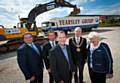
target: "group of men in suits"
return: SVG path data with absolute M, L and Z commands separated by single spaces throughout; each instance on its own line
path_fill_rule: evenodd
M 49 31 L 48 33 L 48 37 L 49 41 L 45 44 L 44 45 L 42 50 L 40 47 L 40 45 L 36 44 L 33 42 L 33 38 L 31 34 L 30 33 L 26 33 L 23 35 L 23 39 L 25 43 L 18 48 L 17 53 L 17 58 L 19 66 L 25 76 L 26 80 L 30 80 L 30 83 L 43 83 L 43 59 L 45 64 L 45 65 L 48 72 L 49 78 L 49 83 L 72 83 L 72 76 L 74 71 L 74 77 L 75 83 L 84 83 L 83 80 L 83 73 L 84 65 L 86 61 L 86 39 L 81 37 L 81 32 L 82 32 L 80 27 L 78 27 L 74 30 L 75 36 L 69 39 L 69 45 L 66 44 L 67 35 L 62 31 L 61 30 L 58 34 L 57 40 L 56 37 L 56 33 L 52 31 Z M 78 75 L 78 71 L 79 69 L 79 73 Z

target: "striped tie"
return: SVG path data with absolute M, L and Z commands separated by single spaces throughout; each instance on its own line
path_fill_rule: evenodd
M 52 43 L 52 47 L 56 46 L 55 45 L 53 40 Z

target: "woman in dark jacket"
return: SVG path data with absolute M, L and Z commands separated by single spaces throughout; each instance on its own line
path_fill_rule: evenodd
M 92 32 L 88 35 L 89 41 L 90 39 L 90 44 L 88 46 L 88 65 L 89 71 L 91 82 L 92 83 L 106 83 L 106 78 L 112 78 L 113 76 L 113 67 L 112 69 L 113 65 L 113 61 L 112 57 L 111 52 L 107 44 L 106 43 L 102 43 L 100 40 L 100 38 L 97 32 Z

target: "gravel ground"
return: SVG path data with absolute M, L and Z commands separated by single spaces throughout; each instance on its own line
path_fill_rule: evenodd
M 119 45 L 120 41 L 120 27 L 108 27 L 110 28 L 103 27 L 105 28 L 100 28 L 96 30 L 95 31 L 99 32 L 102 37 L 104 42 L 108 43 L 111 49 L 113 57 L 114 65 L 113 63 L 114 67 L 113 66 L 114 73 L 114 77 L 112 79 L 108 79 L 107 82 L 108 83 L 120 83 L 119 80 L 120 82 L 120 66 L 119 62 L 120 58 L 120 43 Z M 16 59 L 16 52 L 9 52 L 11 53 L 1 54 L 0 55 L 0 83 L 26 83 L 26 80 L 25 82 L 24 77 L 17 64 Z M 87 65 L 85 65 L 84 76 L 84 80 L 87 82 L 85 83 L 90 83 L 89 75 L 88 72 Z M 44 70 L 44 83 L 48 83 L 48 75 L 46 70 Z M 6 56 L 11 56 L 13 57 L 5 58 L 3 57 Z M 86 33 L 82 36 L 87 37 L 85 36 L 89 33 Z M 14 58 L 13 56 L 14 54 Z

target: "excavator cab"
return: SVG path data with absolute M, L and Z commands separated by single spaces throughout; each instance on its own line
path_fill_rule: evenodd
M 28 27 L 27 22 L 27 18 L 20 18 L 19 21 L 20 19 L 20 24 L 19 22 L 17 26 L 19 27 L 17 28 L 25 28 L 29 30 L 27 31 L 35 31 L 36 25 L 35 23 L 32 23 L 30 27 Z
M 30 33 L 34 36 L 38 35 L 37 34 L 37 30 L 36 32 L 37 27 L 36 29 L 36 24 L 34 23 L 33 22 L 29 28 L 28 25 L 28 21 L 27 23 L 28 18 L 19 18 L 19 23 L 17 25 L 18 28 L 20 29 L 21 33 L 29 32 Z

